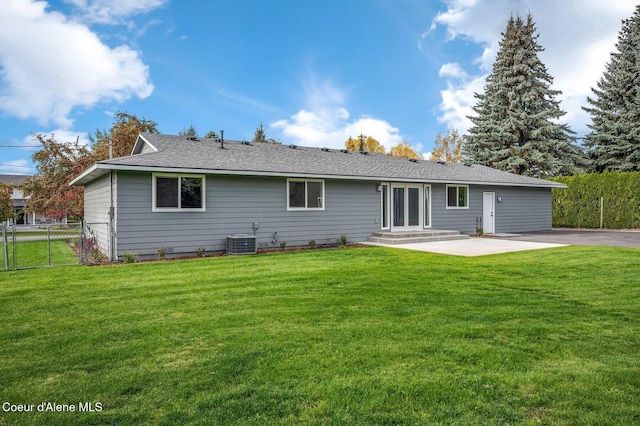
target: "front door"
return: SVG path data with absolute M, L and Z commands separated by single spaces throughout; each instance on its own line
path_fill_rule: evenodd
M 423 190 L 422 185 L 413 185 L 409 184 L 397 185 L 392 185 L 392 231 L 409 231 L 422 229 L 422 217 L 423 211 L 422 194 Z
M 495 233 L 495 192 L 483 192 L 483 232 L 486 234 L 491 234 Z

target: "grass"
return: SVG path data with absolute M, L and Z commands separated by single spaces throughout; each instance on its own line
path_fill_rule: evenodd
M 79 263 L 78 255 L 69 247 L 69 240 L 65 239 L 51 239 L 49 248 L 47 240 L 23 241 L 16 242 L 16 265 L 18 269 L 39 267 L 51 265 L 73 265 Z M 13 270 L 14 258 L 13 243 L 9 240 L 8 247 L 9 268 Z M 4 259 L 5 257 L 4 248 L 0 240 L 0 271 L 4 271 L 5 263 Z
M 464 258 L 376 247 L 201 259 L 100 267 L 67 267 L 0 273 L 0 400 L 16 404 L 63 403 L 100 402 L 103 411 L 90 413 L 64 412 L 0 413 L 0 424 L 539 424 L 638 424 L 640 417 L 640 250 L 596 247 L 569 247 L 473 258 Z

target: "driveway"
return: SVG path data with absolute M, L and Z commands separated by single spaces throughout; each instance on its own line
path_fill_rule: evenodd
M 640 248 L 640 231 L 594 230 L 558 229 L 553 229 L 552 231 L 544 232 L 526 233 L 507 237 L 508 240 L 573 245 L 586 245 Z

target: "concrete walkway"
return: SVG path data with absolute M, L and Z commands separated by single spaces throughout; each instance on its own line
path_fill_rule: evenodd
M 566 246 L 566 244 L 545 243 L 539 242 L 518 241 L 496 238 L 471 238 L 471 239 L 452 241 L 443 241 L 423 243 L 399 244 L 387 244 L 368 242 L 364 242 L 363 244 L 413 250 L 437 253 L 441 254 L 463 256 L 478 256 L 511 252 L 541 249 L 560 247 Z

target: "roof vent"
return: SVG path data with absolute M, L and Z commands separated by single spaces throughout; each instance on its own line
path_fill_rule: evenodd
M 349 150 L 345 149 L 341 149 L 341 152 L 344 153 L 349 153 Z
M 468 167 L 472 167 L 472 164 L 470 163 L 464 163 L 464 165 Z
M 196 136 L 187 136 L 187 140 L 193 141 L 197 141 L 198 139 L 198 137 Z
M 370 154 L 366 151 L 361 151 L 359 152 L 363 155 L 367 155 Z
M 409 158 L 409 161 L 416 163 L 420 162 L 419 161 L 418 159 L 413 158 Z
M 291 149 L 297 149 L 297 146 L 295 145 L 289 145 L 287 146 Z
M 252 146 L 251 142 L 247 141 L 241 141 L 241 144 L 249 146 Z
M 437 161 L 438 164 L 444 165 L 447 163 L 444 161 Z
M 330 152 L 330 149 L 328 148 L 321 148 L 321 150 L 326 152 Z

